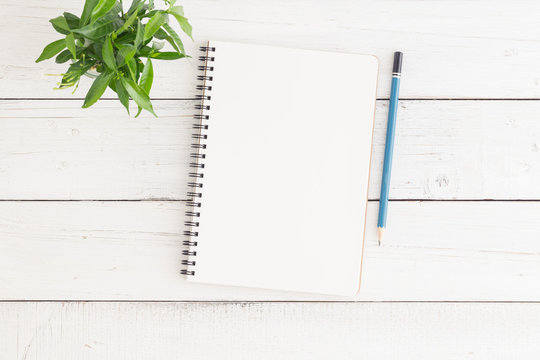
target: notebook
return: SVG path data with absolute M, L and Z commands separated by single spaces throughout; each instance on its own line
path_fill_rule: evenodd
M 211 40 L 202 50 L 199 81 L 200 101 L 195 119 L 191 158 L 185 239 L 181 272 L 191 281 L 207 283 L 325 294 L 352 295 L 358 292 L 360 283 L 378 69 L 378 60 L 374 56 L 303 50 L 242 44 Z

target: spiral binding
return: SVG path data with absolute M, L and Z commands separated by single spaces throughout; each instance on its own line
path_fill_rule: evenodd
M 199 235 L 197 229 L 200 223 L 196 220 L 201 216 L 197 209 L 201 207 L 201 203 L 203 183 L 201 182 L 205 175 L 201 171 L 206 167 L 202 161 L 207 157 L 202 151 L 206 149 L 206 145 L 202 141 L 207 140 L 208 136 L 204 131 L 208 130 L 209 126 L 205 122 L 209 120 L 209 115 L 203 112 L 211 109 L 207 102 L 211 100 L 209 93 L 213 89 L 209 82 L 213 81 L 213 77 L 211 73 L 215 68 L 208 63 L 215 61 L 215 57 L 209 54 L 215 52 L 215 47 L 205 46 L 199 48 L 205 55 L 199 56 L 199 60 L 205 64 L 198 67 L 204 73 L 196 78 L 204 83 L 197 86 L 197 90 L 202 91 L 202 94 L 195 97 L 201 102 L 195 105 L 195 109 L 200 111 L 193 116 L 196 121 L 191 128 L 197 131 L 192 134 L 193 142 L 190 147 L 195 150 L 189 155 L 193 160 L 189 165 L 193 170 L 189 173 L 189 177 L 194 179 L 187 184 L 190 189 L 186 194 L 189 199 L 186 203 L 188 210 L 184 213 L 189 219 L 183 223 L 190 230 L 186 230 L 182 233 L 189 239 L 182 241 L 183 245 L 190 248 L 182 251 L 182 255 L 190 258 L 180 261 L 185 268 L 180 270 L 181 274 L 190 276 L 195 275 L 194 267 L 197 262 L 193 259 L 197 254 L 197 241 L 193 240 Z

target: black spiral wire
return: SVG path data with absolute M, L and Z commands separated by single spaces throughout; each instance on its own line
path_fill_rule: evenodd
M 207 102 L 211 100 L 209 93 L 212 89 L 211 83 L 213 79 L 212 73 L 215 68 L 209 64 L 215 60 L 215 56 L 209 54 L 215 52 L 215 47 L 205 46 L 199 48 L 205 54 L 198 58 L 205 64 L 197 68 L 204 73 L 196 78 L 202 82 L 202 85 L 197 85 L 197 89 L 203 93 L 196 96 L 200 103 L 195 105 L 195 109 L 200 111 L 194 115 L 195 122 L 192 127 L 195 131 L 191 136 L 194 141 L 191 145 L 192 152 L 189 154 L 192 161 L 189 165 L 192 170 L 189 173 L 189 177 L 193 179 L 187 184 L 190 189 L 186 194 L 189 199 L 186 203 L 188 210 L 184 213 L 189 219 L 183 223 L 189 229 L 182 232 L 188 239 L 183 241 L 183 245 L 190 248 L 181 252 L 183 256 L 189 257 L 189 259 L 182 259 L 181 264 L 186 267 L 181 270 L 181 274 L 191 276 L 196 274 L 193 268 L 197 262 L 193 259 L 197 254 L 196 248 L 198 244 L 196 240 L 199 234 L 197 230 L 199 223 L 197 220 L 200 216 L 200 212 L 196 210 L 201 207 L 202 190 L 203 186 L 202 180 L 204 176 L 203 170 L 205 166 L 204 161 L 206 155 L 204 152 L 208 136 L 205 132 L 208 128 L 209 115 L 203 112 L 210 110 L 210 106 Z

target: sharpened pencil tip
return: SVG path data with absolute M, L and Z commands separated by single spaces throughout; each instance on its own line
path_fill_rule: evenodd
M 384 233 L 384 228 L 378 227 L 378 243 L 379 247 L 381 245 L 381 241 Z

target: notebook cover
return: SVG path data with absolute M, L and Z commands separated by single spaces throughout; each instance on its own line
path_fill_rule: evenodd
M 200 282 L 351 296 L 358 291 L 360 282 L 378 69 L 378 60 L 375 56 L 315 51 L 211 41 L 204 57 L 204 98 L 196 143 L 205 146 L 197 151 L 205 156 L 197 159 L 196 174 L 205 177 L 194 179 L 203 187 L 197 189 L 201 197 L 190 202 L 189 214 L 199 214 L 191 222 L 192 255 L 188 259 L 196 264 L 189 267 L 193 274 L 188 280 Z

